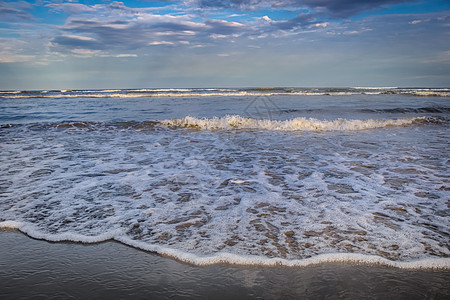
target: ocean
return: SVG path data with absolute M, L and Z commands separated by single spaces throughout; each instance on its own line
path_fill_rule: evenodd
M 17 229 L 35 239 L 92 243 L 114 240 L 135 248 L 153 252 L 196 265 L 226 264 L 304 266 L 325 262 L 373 263 L 401 268 L 450 268 L 450 151 L 450 89 L 378 87 L 345 88 L 147 89 L 20 91 L 0 91 L 0 228 Z

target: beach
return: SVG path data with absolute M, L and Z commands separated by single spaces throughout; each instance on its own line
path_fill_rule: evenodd
M 314 1 L 310 0 L 218 1 L 209 0 L 157 1 L 115 0 L 0 1 L 0 299 L 415 299 L 450 299 L 450 38 L 450 0 Z
M 142 299 L 308 299 L 447 299 L 450 295 L 450 270 L 406 270 L 383 266 L 365 264 L 327 263 L 305 267 L 271 267 L 228 265 L 221 264 L 203 267 L 187 264 L 152 253 L 142 251 L 111 241 L 90 245 L 74 243 L 53 243 L 32 239 L 17 231 L 10 231 L 1 230 L 0 235 L 0 299 L 96 299 L 100 298 L 117 299 L 125 298 Z

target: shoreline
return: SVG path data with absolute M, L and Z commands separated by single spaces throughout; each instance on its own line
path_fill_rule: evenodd
M 368 298 L 377 299 L 388 298 L 433 299 L 450 297 L 450 270 L 414 269 L 402 269 L 379 265 L 331 262 L 301 267 L 271 266 L 247 266 L 227 264 L 218 264 L 206 266 L 196 266 L 157 254 L 134 248 L 116 241 L 109 241 L 92 244 L 83 244 L 72 242 L 50 242 L 34 239 L 16 230 L 0 230 L 0 280 L 2 284 L 0 295 L 2 299 L 56 298 L 69 297 L 88 299 L 101 297 L 118 298 L 126 297 L 163 299 L 168 298 L 212 298 L 221 299 L 238 298 L 266 299 L 285 298 Z
M 268 258 L 252 255 L 239 255 L 225 252 L 221 252 L 213 255 L 199 255 L 170 248 L 159 245 L 152 245 L 128 238 L 114 231 L 97 236 L 70 235 L 70 237 L 65 234 L 57 234 L 55 235 L 40 233 L 27 226 L 23 227 L 20 223 L 13 221 L 0 222 L 0 231 L 5 231 L 14 230 L 23 234 L 32 239 L 53 243 L 80 243 L 85 245 L 109 242 L 116 242 L 131 248 L 164 257 L 195 266 L 211 266 L 221 264 L 227 265 L 248 266 L 273 267 L 277 266 L 284 267 L 296 267 L 301 268 L 316 265 L 331 263 L 358 264 L 371 266 L 382 266 L 408 270 L 450 270 L 450 258 L 446 257 L 440 258 L 427 258 L 408 261 L 393 261 L 379 256 L 366 254 L 352 253 L 326 253 L 303 259 Z

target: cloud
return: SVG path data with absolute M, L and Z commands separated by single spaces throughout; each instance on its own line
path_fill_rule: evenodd
M 63 11 L 69 14 L 78 14 L 86 12 L 103 11 L 109 11 L 110 13 L 114 11 L 117 14 L 122 14 L 135 13 L 139 12 L 139 9 L 129 8 L 122 2 L 114 1 L 108 4 L 103 4 L 87 5 L 79 3 L 71 2 L 53 3 L 49 3 L 44 5 L 51 8 L 57 11 Z
M 232 43 L 238 40 L 247 44 L 243 39 L 261 40 L 269 40 L 273 38 L 282 38 L 291 34 L 321 31 L 327 31 L 330 24 L 322 15 L 326 10 L 336 12 L 337 8 L 341 9 L 338 14 L 353 12 L 368 8 L 370 3 L 374 7 L 383 3 L 394 3 L 402 0 L 376 0 L 366 1 L 364 5 L 345 0 L 330 1 L 326 0 L 290 0 L 268 1 L 237 0 L 231 1 L 214 1 L 194 0 L 197 5 L 204 5 L 211 7 L 235 6 L 244 9 L 255 9 L 259 7 L 290 7 L 294 6 L 303 7 L 307 5 L 314 6 L 315 12 L 311 13 L 307 10 L 288 20 L 274 20 L 267 16 L 256 18 L 249 18 L 237 22 L 216 18 L 210 18 L 203 14 L 192 11 L 174 11 L 158 14 L 147 8 L 129 8 L 121 2 L 116 1 L 108 4 L 84 5 L 71 5 L 76 3 L 65 3 L 51 5 L 53 7 L 74 13 L 66 21 L 64 25 L 56 27 L 62 32 L 51 39 L 50 47 L 51 51 L 66 54 L 74 54 L 73 49 L 83 49 L 93 51 L 99 50 L 112 55 L 116 53 L 133 53 L 138 50 L 160 46 L 194 47 L 219 45 L 224 46 L 225 41 Z M 363 32 L 360 28 L 350 29 L 344 29 L 349 33 Z M 334 1 L 343 5 L 338 5 Z
M 75 54 L 86 53 L 85 51 L 96 51 L 104 49 L 104 45 L 93 38 L 79 36 L 67 35 L 62 35 L 54 38 L 51 43 L 53 51 L 62 52 L 70 52 Z
M 69 14 L 76 14 L 84 12 L 95 11 L 96 9 L 95 7 L 82 4 L 78 3 L 50 3 L 45 6 L 52 8 L 56 11 L 63 11 Z
M 174 45 L 174 42 L 164 41 L 156 41 L 148 43 L 148 45 Z
M 49 58 L 60 59 L 67 56 L 88 57 L 108 57 L 143 56 L 168 51 L 179 53 L 210 54 L 217 55 L 237 52 L 247 49 L 251 44 L 252 49 L 281 48 L 286 52 L 297 44 L 306 47 L 305 41 L 317 45 L 326 41 L 360 39 L 358 44 L 364 44 L 370 37 L 375 43 L 380 37 L 374 34 L 381 31 L 383 36 L 396 28 L 403 32 L 432 23 L 423 21 L 418 27 L 410 24 L 419 24 L 416 20 L 427 20 L 431 18 L 418 13 L 402 20 L 395 16 L 392 21 L 386 21 L 371 23 L 370 18 L 365 18 L 359 22 L 347 20 L 343 22 L 333 20 L 334 16 L 347 14 L 392 3 L 397 3 L 402 0 L 369 0 L 359 4 L 348 0 L 291 0 L 265 1 L 209 1 L 207 5 L 216 7 L 229 5 L 245 9 L 254 9 L 266 7 L 297 8 L 301 13 L 289 19 L 280 19 L 280 16 L 292 16 L 295 10 L 287 14 L 271 14 L 275 9 L 257 13 L 248 13 L 246 18 L 240 18 L 235 22 L 230 21 L 230 12 L 189 9 L 180 6 L 175 10 L 172 2 L 158 12 L 155 7 L 131 8 L 120 2 L 86 5 L 73 2 L 49 4 L 54 14 L 56 10 L 64 11 L 69 14 L 63 25 L 50 26 L 40 45 L 37 37 L 34 42 L 29 41 L 30 33 L 22 39 L 28 43 L 24 51 L 15 51 L 21 55 L 36 54 L 36 49 L 41 47 L 41 56 L 50 53 Z M 410 29 L 397 27 L 404 23 Z M 371 29 L 384 23 L 383 28 Z M 196 0 L 197 5 L 201 5 L 200 1 Z M 404 35 L 403 40 L 410 36 Z M 440 23 L 446 23 L 443 18 Z M 382 16 L 371 16 L 378 18 Z
M 365 11 L 370 11 L 388 5 L 397 4 L 414 0 L 366 0 L 362 1 L 348 0 L 260 0 L 234 0 L 230 1 L 218 0 L 191 0 L 186 3 L 197 5 L 204 8 L 220 8 L 235 9 L 243 11 L 247 11 L 262 10 L 267 8 L 280 9 L 304 9 L 308 7 L 314 9 L 317 14 L 323 15 L 335 18 L 345 18 L 353 16 Z
M 309 26 L 309 25 L 317 23 L 316 19 L 313 15 L 309 14 L 299 14 L 299 15 L 289 20 L 285 21 L 271 21 L 271 25 L 272 24 L 276 27 L 283 30 L 287 30 L 292 29 L 298 27 L 302 27 Z
M 295 7 L 301 5 L 300 1 L 292 0 L 233 0 L 229 1 L 221 0 L 188 0 L 184 2 L 188 5 L 196 5 L 200 7 L 207 8 L 223 8 L 239 10 L 244 11 L 250 11 L 261 10 L 267 8 L 278 8 Z
M 0 37 L 0 63 L 23 62 L 33 60 L 36 56 L 27 52 L 23 49 L 28 47 L 28 42 L 18 40 L 14 38 L 8 38 Z
M 70 14 L 64 25 L 57 27 L 61 32 L 50 39 L 50 50 L 64 54 L 73 54 L 73 49 L 82 49 L 94 51 L 100 50 L 111 55 L 115 53 L 134 53 L 139 50 L 155 48 L 155 46 L 175 46 L 193 49 L 195 47 L 225 46 L 225 42 L 234 43 L 238 41 L 247 44 L 249 39 L 253 40 L 266 41 L 275 38 L 281 38 L 294 34 L 304 34 L 308 32 L 329 31 L 330 17 L 347 15 L 389 3 L 396 3 L 404 0 L 368 0 L 363 3 L 346 0 L 264 0 L 260 1 L 252 0 L 236 0 L 228 1 L 206 0 L 188 0 L 183 2 L 185 6 L 175 6 L 171 3 L 158 13 L 152 8 L 129 8 L 122 2 L 115 1 L 107 4 L 86 5 L 77 3 L 67 3 L 49 4 L 53 9 L 62 10 Z M 234 22 L 215 16 L 215 18 L 208 17 L 211 9 L 225 7 L 243 10 L 254 10 L 266 8 L 294 8 L 302 12 L 296 16 L 289 19 L 272 19 L 268 16 L 248 18 Z M 359 27 L 355 29 L 344 29 L 349 33 L 362 32 Z M 194 7 L 187 8 L 187 4 L 208 9 L 200 11 Z
M 73 54 L 76 56 L 83 57 L 101 56 L 104 52 L 100 50 L 81 49 L 78 48 L 71 50 L 72 54 Z
M 414 0 L 366 0 L 362 1 L 346 0 L 299 0 L 300 4 L 305 4 L 315 9 L 318 13 L 330 16 L 336 18 L 345 18 L 353 16 L 365 11 L 371 11 L 377 9 L 384 6 L 402 3 L 405 2 L 411 2 Z
M 29 21 L 34 19 L 30 13 L 25 10 L 28 9 L 32 6 L 28 3 L 23 1 L 13 2 L 6 2 L 0 1 L 0 23 L 11 22 L 20 22 Z
M 210 19 L 205 21 L 205 25 L 207 26 L 206 30 L 211 33 L 215 34 L 226 35 L 235 34 L 233 33 L 240 32 L 243 28 L 244 30 L 244 25 L 240 23 L 236 22 L 225 21 L 225 20 Z
M 178 46 L 198 44 L 203 45 L 219 36 L 236 38 L 247 28 L 244 24 L 225 20 L 208 18 L 204 19 L 187 13 L 181 14 L 156 14 L 145 8 L 129 8 L 120 2 L 114 2 L 108 5 L 80 6 L 79 12 L 69 17 L 63 26 L 56 26 L 62 32 L 51 40 L 51 51 L 66 54 L 74 53 L 72 49 L 100 50 L 112 53 L 117 52 L 132 51 L 157 45 L 162 46 L 178 45 Z M 67 6 L 57 6 L 62 9 L 67 9 Z
M 51 39 L 52 51 L 64 53 L 69 52 L 73 49 L 104 50 L 112 50 L 117 49 L 121 50 L 128 49 L 136 49 L 146 45 L 152 37 L 145 29 L 137 27 L 129 21 L 103 20 L 96 20 L 80 18 L 69 19 L 64 26 L 59 27 L 64 33 Z M 81 35 L 85 38 L 80 38 Z

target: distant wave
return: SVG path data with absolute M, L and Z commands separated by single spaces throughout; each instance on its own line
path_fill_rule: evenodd
M 361 110 L 362 112 L 373 113 L 434 113 L 432 114 L 439 113 L 449 113 L 450 111 L 450 107 L 440 107 L 436 106 L 438 107 L 431 107 L 409 108 L 400 108 L 378 109 L 365 109 Z
M 252 93 L 243 91 L 239 92 L 208 92 L 199 93 L 191 92 L 181 92 L 177 93 L 171 92 L 152 91 L 152 93 L 139 93 L 135 92 L 121 93 L 92 93 L 88 92 L 82 93 L 51 94 L 20 94 L 0 96 L 2 98 L 14 98 L 18 99 L 23 98 L 132 98 L 155 97 L 201 97 L 224 96 L 246 96 L 251 95 L 256 96 L 264 94 L 259 93 Z M 274 93 L 265 93 L 266 96 L 275 95 Z
M 368 86 L 366 87 L 352 87 L 353 89 L 366 90 L 381 90 L 394 89 L 398 89 L 398 87 L 394 86 L 396 87 L 372 87 Z
M 387 95 L 402 94 L 416 96 L 441 97 L 450 97 L 450 89 L 413 88 L 409 89 L 405 89 L 393 87 L 357 87 L 353 88 L 247 88 L 243 89 L 227 88 L 207 88 L 201 89 L 197 88 L 193 89 L 189 88 L 154 88 L 132 89 L 83 90 L 52 90 L 30 91 L 0 91 L 0 98 L 9 98 L 13 99 L 28 98 L 130 98 L 153 97 L 203 97 L 226 96 L 264 96 L 287 95 L 300 95 L 311 96 L 330 95 L 335 96 L 364 95 Z

